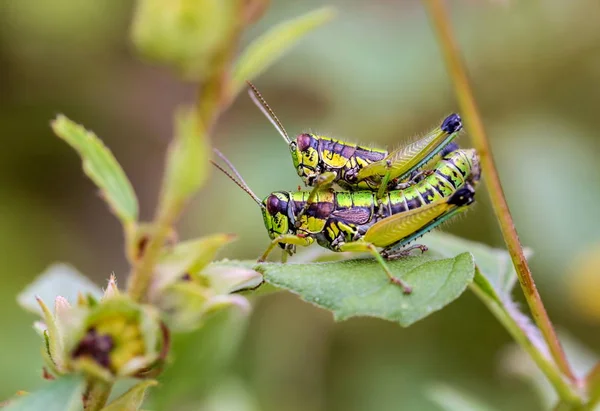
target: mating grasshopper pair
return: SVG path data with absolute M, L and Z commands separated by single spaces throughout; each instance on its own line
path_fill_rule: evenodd
M 231 163 L 218 150 L 214 151 L 231 169 L 235 177 L 213 161 L 213 164 L 253 198 L 262 210 L 265 225 L 272 241 L 259 261 L 264 261 L 277 244 L 291 256 L 298 246 L 308 246 L 316 242 L 323 247 L 336 251 L 367 252 L 374 256 L 392 282 L 401 286 L 406 294 L 412 288 L 393 275 L 385 261 L 408 255 L 413 248 L 426 251 L 426 247 L 419 244 L 404 248 L 409 243 L 466 209 L 474 200 L 475 189 L 480 177 L 479 159 L 474 149 L 460 149 L 452 142 L 462 127 L 461 118 L 455 114 L 448 116 L 441 125 L 419 140 L 389 153 L 385 150 L 368 148 L 313 134 L 300 134 L 292 141 L 279 120 L 255 87 L 249 83 L 251 98 L 276 128 L 289 146 L 295 168 L 306 185 L 312 187 L 311 191 L 274 192 L 261 201 L 250 189 Z M 337 186 L 341 191 L 332 190 L 333 185 Z

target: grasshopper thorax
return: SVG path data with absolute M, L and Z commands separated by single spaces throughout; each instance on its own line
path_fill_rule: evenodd
M 293 216 L 291 218 L 289 213 L 290 207 L 290 200 L 289 193 L 283 192 L 274 192 L 264 199 L 262 203 L 264 207 L 262 207 L 262 212 L 265 226 L 271 239 L 274 239 L 283 234 L 292 233 L 294 226 Z
M 295 140 L 291 141 L 289 145 L 293 163 L 299 176 L 306 182 L 319 173 L 318 167 L 319 165 L 318 138 L 314 134 L 304 133 L 297 136 Z

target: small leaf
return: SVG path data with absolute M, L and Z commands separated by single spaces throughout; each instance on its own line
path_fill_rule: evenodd
M 207 279 L 211 289 L 218 294 L 227 294 L 236 292 L 242 290 L 255 288 L 259 286 L 263 280 L 262 275 L 257 272 L 253 269 L 240 266 L 236 264 L 231 264 L 219 262 L 215 262 L 206 267 L 201 274 L 203 278 Z
M 196 115 L 192 109 L 180 109 L 176 114 L 175 134 L 167 155 L 166 168 L 164 180 L 162 197 L 163 207 L 169 209 L 183 205 L 202 185 L 206 181 L 209 171 L 208 153 L 209 149 L 203 125 L 200 124 Z
M 113 274 L 111 274 L 106 288 L 102 297 L 102 300 L 120 295 L 120 293 L 117 285 L 116 276 Z
M 146 380 L 135 385 L 122 395 L 110 403 L 109 405 L 102 409 L 102 411 L 137 411 L 142 404 L 144 400 L 146 390 L 150 387 L 157 385 L 157 381 L 151 380 Z
M 465 393 L 449 386 L 442 384 L 431 387 L 428 391 L 429 397 L 442 409 L 446 411 L 492 411 L 493 408 Z
M 233 97 L 239 93 L 245 86 L 245 81 L 254 79 L 264 71 L 276 61 L 305 35 L 319 26 L 331 20 L 335 14 L 335 10 L 331 7 L 323 7 L 291 20 L 286 21 L 275 26 L 258 38 L 246 48 L 236 63 L 233 71 L 231 88 Z
M 102 297 L 102 290 L 91 281 L 69 265 L 61 263 L 56 263 L 47 268 L 36 280 L 25 288 L 17 297 L 18 303 L 24 308 L 41 316 L 42 312 L 39 305 L 36 301 L 36 296 L 39 296 L 49 307 L 55 304 L 55 298 L 59 295 L 67 299 L 72 305 L 76 304 L 79 293 L 91 295 L 98 298 Z
M 63 139 L 79 153 L 83 161 L 83 169 L 86 174 L 101 190 L 103 196 L 108 203 L 112 210 L 125 225 L 132 225 L 138 219 L 138 205 L 136 196 L 130 183 L 121 167 L 110 151 L 94 133 L 73 122 L 63 115 L 59 115 L 51 123 L 52 128 L 57 136 Z
M 48 383 L 40 390 L 26 395 L 10 403 L 10 405 L 1 409 L 4 411 L 30 411 L 34 410 L 53 411 L 74 411 L 80 409 L 81 405 L 81 396 L 83 389 L 83 382 L 81 377 L 72 375 L 63 377 Z
M 436 260 L 429 256 L 413 257 L 390 262 L 389 265 L 393 273 L 412 286 L 413 294 L 405 295 L 400 287 L 390 283 L 379 264 L 373 260 L 355 260 L 304 265 L 290 264 L 262 264 L 255 267 L 257 271 L 264 273 L 265 280 L 273 285 L 287 289 L 301 296 L 301 298 L 316 305 L 333 311 L 336 320 L 342 320 L 356 316 L 372 316 L 396 322 L 405 327 L 440 309 L 460 296 L 474 276 L 474 264 L 472 256 L 467 252 L 452 258 Z
M 175 279 L 180 277 L 184 274 L 196 274 L 206 267 L 215 257 L 217 253 L 221 248 L 235 239 L 236 235 L 219 233 L 179 243 L 173 247 L 165 250 L 159 261 L 157 270 L 161 273 L 158 280 L 161 285 L 170 283 Z
M 37 298 L 37 301 L 43 314 L 43 318 L 45 322 L 46 330 L 44 334 L 44 338 L 46 342 L 46 350 L 52 361 L 61 372 L 64 368 L 62 340 L 62 336 L 57 323 L 49 308 L 41 299 Z

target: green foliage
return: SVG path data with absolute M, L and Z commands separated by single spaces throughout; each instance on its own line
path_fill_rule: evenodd
M 473 279 L 474 273 L 473 257 L 468 253 L 462 253 L 453 258 L 435 259 L 429 256 L 411 257 L 391 262 L 389 265 L 394 274 L 413 287 L 412 295 L 404 295 L 400 287 L 390 283 L 379 264 L 373 260 L 357 260 L 299 265 L 265 264 L 255 268 L 263 273 L 266 281 L 276 286 L 287 289 L 299 295 L 302 299 L 333 312 L 337 321 L 357 316 L 372 316 L 396 322 L 402 326 L 406 327 L 440 309 L 458 298 Z
M 52 128 L 56 134 L 74 148 L 82 158 L 84 172 L 101 190 L 103 196 L 119 219 L 126 225 L 134 223 L 138 217 L 138 202 L 132 186 L 121 167 L 110 151 L 94 133 L 73 122 L 63 115 L 59 115 L 51 123 Z
M 209 149 L 204 127 L 200 122 L 192 109 L 181 109 L 176 114 L 175 119 L 176 123 L 174 139 L 169 148 L 167 159 L 166 168 L 161 198 L 162 205 L 165 209 L 180 208 L 202 185 L 206 181 L 209 171 L 208 155 Z
M 50 382 L 46 384 L 44 388 L 33 393 L 29 393 L 9 404 L 9 406 L 1 409 L 4 411 L 30 411 L 34 410 L 55 411 L 75 411 L 81 409 L 81 403 L 80 399 L 83 391 L 83 379 L 78 376 L 70 375 L 72 376 L 66 376 Z
M 333 18 L 335 14 L 335 9 L 328 7 L 324 7 L 299 17 L 279 24 L 275 26 L 258 38 L 253 41 L 239 58 L 234 66 L 231 83 L 232 94 L 235 95 L 245 87 L 245 81 L 254 79 L 258 76 L 280 58 L 294 45 L 304 36 Z
M 103 408 L 102 411 L 137 411 L 144 401 L 146 390 L 150 387 L 157 385 L 157 382 L 153 380 L 146 380 L 135 385 L 118 398 L 111 402 L 108 406 Z

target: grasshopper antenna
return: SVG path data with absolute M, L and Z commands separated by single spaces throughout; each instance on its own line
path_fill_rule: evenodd
M 224 162 L 227 164 L 227 165 L 237 178 L 237 179 L 221 166 L 211 159 L 210 162 L 230 179 L 251 197 L 261 208 L 265 207 L 260 199 L 249 187 L 245 181 L 230 161 L 217 149 L 213 148 L 214 153 Z
M 248 91 L 248 93 L 254 103 L 269 120 L 281 135 L 288 145 L 292 143 L 284 127 L 266 101 L 256 87 L 250 82 L 246 81 L 250 88 Z

